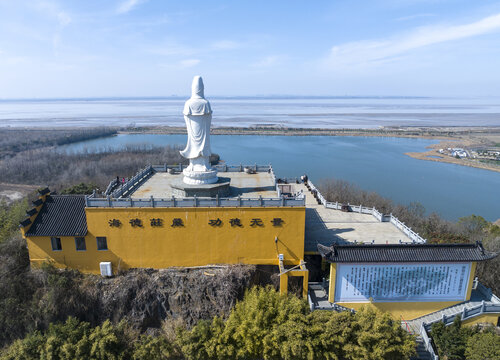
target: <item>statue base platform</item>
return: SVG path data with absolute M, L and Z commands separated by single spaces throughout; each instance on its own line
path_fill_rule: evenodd
M 182 171 L 184 176 L 183 181 L 184 183 L 190 185 L 195 185 L 212 184 L 217 183 L 218 179 L 216 170 L 211 169 L 204 171 L 191 171 L 186 169 Z
M 217 178 L 216 176 L 217 181 L 216 183 L 208 184 L 187 184 L 183 181 L 179 179 L 172 182 L 170 186 L 171 186 L 173 195 L 179 197 L 216 197 L 217 195 L 220 197 L 230 197 L 230 178 Z

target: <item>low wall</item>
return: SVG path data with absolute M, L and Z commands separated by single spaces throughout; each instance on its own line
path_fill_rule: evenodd
M 135 208 L 148 207 L 154 208 L 161 207 L 249 207 L 301 207 L 305 206 L 305 198 L 287 198 L 283 197 L 279 198 L 225 198 L 180 198 L 160 199 L 154 198 L 144 199 L 122 198 L 112 198 L 108 196 L 107 198 L 98 198 L 86 197 L 86 207 L 112 207 L 116 208 L 125 207 L 137 207 Z

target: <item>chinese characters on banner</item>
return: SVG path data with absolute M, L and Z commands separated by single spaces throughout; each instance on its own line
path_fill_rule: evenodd
M 374 302 L 407 302 L 430 301 L 461 301 L 465 300 L 470 272 L 470 263 L 419 264 L 382 264 L 378 265 L 360 264 L 337 264 L 335 292 L 335 302 L 364 302 L 372 298 Z
M 151 227 L 163 227 L 164 220 L 160 218 L 150 218 L 149 221 Z M 249 223 L 249 226 L 254 227 L 265 227 L 263 220 L 260 218 L 252 218 Z M 240 218 L 232 218 L 228 221 L 231 227 L 245 227 Z M 133 227 L 144 227 L 142 219 L 135 218 L 129 220 L 129 224 Z M 225 223 L 219 218 L 214 219 L 209 219 L 208 225 L 215 227 L 220 227 Z M 173 218 L 170 227 L 185 227 L 183 220 L 180 218 Z M 285 222 L 282 218 L 274 218 L 270 221 L 273 227 L 282 227 Z M 107 224 L 111 227 L 121 227 L 122 224 L 120 220 L 116 219 L 110 219 Z

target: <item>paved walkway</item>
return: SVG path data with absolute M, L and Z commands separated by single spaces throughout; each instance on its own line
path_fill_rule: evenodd
M 302 191 L 306 197 L 305 253 L 316 253 L 318 243 L 329 247 L 333 242 L 342 243 L 368 243 L 387 244 L 412 241 L 406 235 L 389 222 L 380 222 L 372 215 L 329 209 L 318 203 L 312 194 L 304 184 L 294 184 L 294 190 L 298 192 Z
M 259 172 L 255 174 L 248 174 L 244 172 L 218 172 L 219 178 L 230 179 L 230 185 L 231 197 L 257 198 L 261 196 L 264 198 L 276 198 L 277 196 L 274 184 L 274 180 L 270 174 L 266 172 Z M 153 175 L 136 189 L 130 197 L 138 199 L 153 197 L 158 198 L 171 198 L 173 194 L 171 186 L 173 182 L 182 180 L 183 175 L 178 173 L 174 174 L 170 174 L 166 172 L 158 172 Z

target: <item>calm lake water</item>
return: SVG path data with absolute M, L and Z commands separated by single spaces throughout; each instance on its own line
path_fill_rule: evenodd
M 462 166 L 414 159 L 403 154 L 407 152 L 423 151 L 427 146 L 436 142 L 432 140 L 383 137 L 341 137 L 319 136 L 292 136 L 218 135 L 211 137 L 213 153 L 218 153 L 227 164 L 272 164 L 278 177 L 298 177 L 306 172 L 314 184 L 328 178 L 342 179 L 355 183 L 365 190 L 373 190 L 400 203 L 407 204 L 414 201 L 422 203 L 429 212 L 436 212 L 448 219 L 453 220 L 472 214 L 480 215 L 493 222 L 500 218 L 500 173 Z M 170 145 L 185 145 L 187 135 L 123 134 L 114 137 L 97 139 L 63 146 L 61 150 L 72 152 L 78 152 L 86 150 L 95 151 L 105 148 L 119 148 L 131 144 L 148 144 L 157 146 Z

